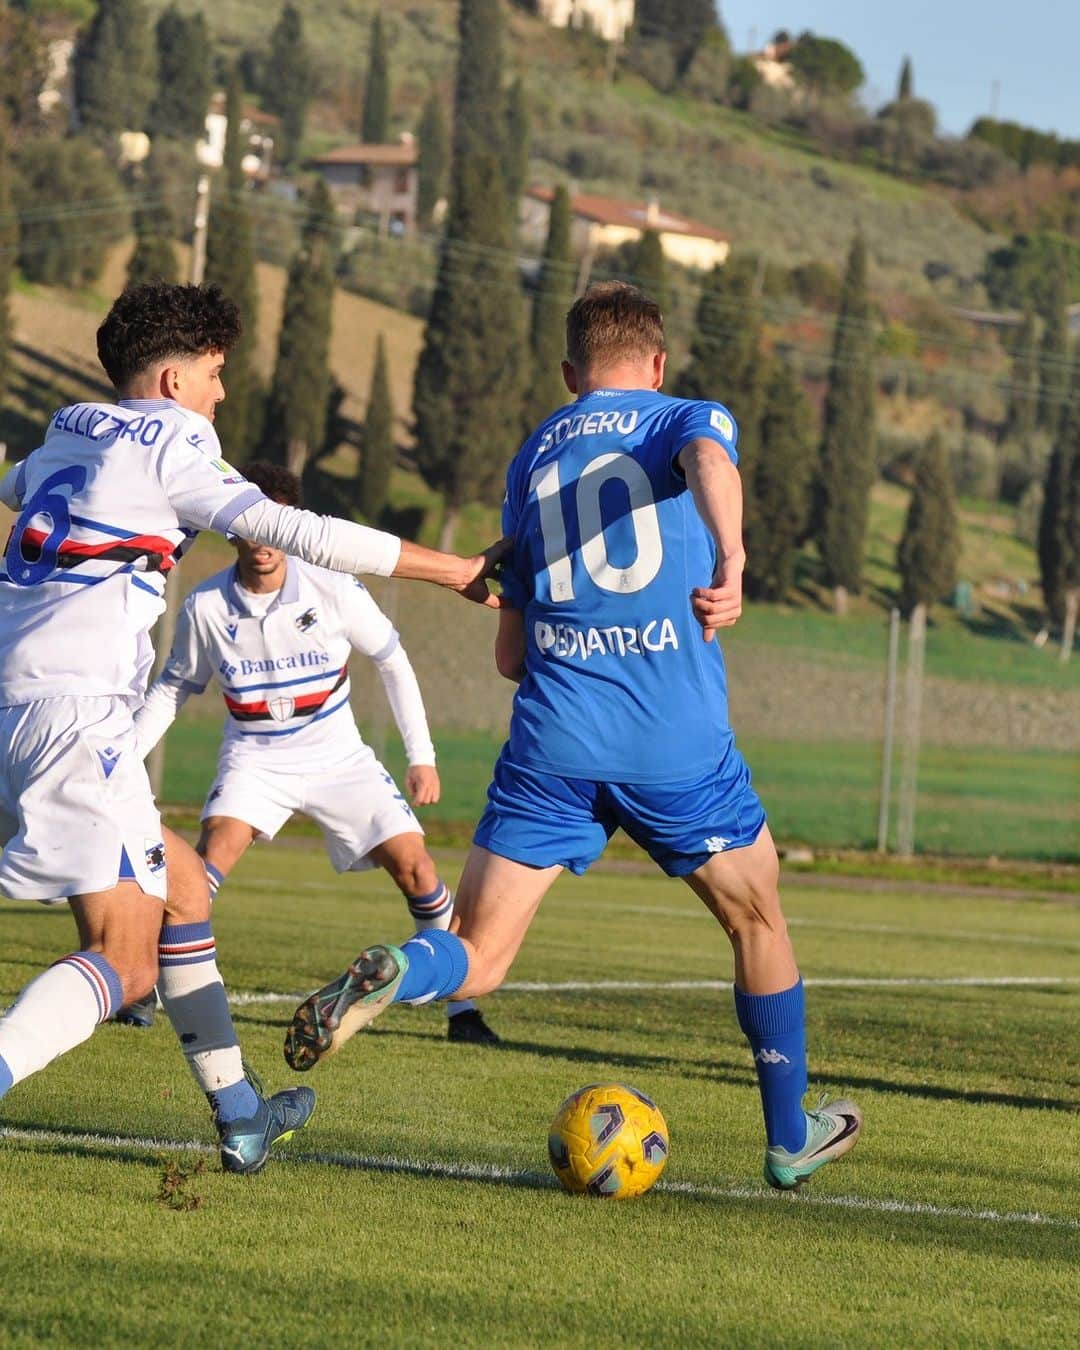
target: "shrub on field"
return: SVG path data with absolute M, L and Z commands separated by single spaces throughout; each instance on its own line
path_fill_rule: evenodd
M 817 259 L 798 264 L 789 271 L 790 285 L 798 299 L 805 305 L 834 312 L 838 306 L 842 284 L 841 277 L 837 269 L 827 262 Z
M 1033 480 L 1026 487 L 1017 504 L 1014 519 L 1014 532 L 1017 539 L 1032 547 L 1037 545 L 1039 533 L 1039 525 L 1042 513 L 1045 494 L 1043 484 L 1037 480 Z
M 923 438 L 911 432 L 879 427 L 876 440 L 878 472 L 887 481 L 910 487 L 913 476 L 913 464 L 923 444 Z
M 83 286 L 95 280 L 103 268 L 107 252 L 127 233 L 129 218 L 120 181 L 101 151 L 85 138 L 55 139 L 35 138 L 22 142 L 16 154 L 15 205 L 21 219 L 18 260 L 21 271 L 28 280 L 48 285 Z
M 987 436 L 967 430 L 950 444 L 952 469 L 957 491 L 962 496 L 973 497 L 991 500 L 995 497 L 1000 477 L 998 448 Z
M 1001 500 L 1013 504 L 1018 504 L 1031 483 L 1044 477 L 1051 447 L 1050 437 L 1044 432 L 1032 431 L 1023 440 L 1011 439 L 1004 442 L 1002 448 L 998 495 Z

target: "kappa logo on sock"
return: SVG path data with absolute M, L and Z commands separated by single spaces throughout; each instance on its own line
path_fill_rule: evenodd
M 770 1049 L 762 1049 L 754 1055 L 754 1060 L 767 1064 L 774 1065 L 782 1063 L 789 1064 L 791 1063 L 790 1059 L 782 1053 L 776 1050 Z

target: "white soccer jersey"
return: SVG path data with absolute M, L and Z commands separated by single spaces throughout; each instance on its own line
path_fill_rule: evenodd
M 50 422 L 43 445 L 14 467 L 0 485 L 0 500 L 19 513 L 0 565 L 0 706 L 77 694 L 84 697 L 141 695 L 152 659 L 149 631 L 164 606 L 165 575 L 200 528 L 225 530 L 244 509 L 262 500 L 263 494 L 220 458 L 219 443 L 211 421 L 168 400 L 125 400 L 118 404 L 82 403 L 60 409 Z
M 136 723 L 141 749 L 158 737 L 175 714 L 177 700 L 168 698 L 169 687 L 183 695 L 203 691 L 213 677 L 221 688 L 227 713 L 220 765 L 267 757 L 284 772 L 308 772 L 348 756 L 363 744 L 349 706 L 348 658 L 353 649 L 369 657 L 381 667 L 403 656 L 397 632 L 361 582 L 289 557 L 284 585 L 266 608 L 239 585 L 235 566 L 215 575 L 192 591 L 181 610 L 171 654 Z M 403 731 L 410 763 L 435 763 L 419 691 L 408 668 L 414 694 L 401 699 Z M 157 725 L 159 702 L 164 725 Z

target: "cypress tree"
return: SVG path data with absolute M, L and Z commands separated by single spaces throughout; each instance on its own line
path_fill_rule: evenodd
M 630 265 L 631 277 L 635 285 L 644 291 L 666 312 L 669 298 L 666 276 L 666 261 L 660 236 L 655 230 L 647 229 L 642 232 L 638 242 L 632 253 Z
M 309 456 L 322 445 L 325 433 L 328 395 L 330 386 L 329 353 L 337 244 L 335 208 L 324 180 L 316 179 L 311 192 L 300 245 L 290 264 L 267 422 L 266 449 L 271 456 L 285 463 L 294 474 L 301 475 Z
M 361 516 L 372 522 L 379 522 L 388 503 L 390 480 L 396 458 L 394 427 L 394 414 L 384 336 L 381 332 L 377 340 L 375 360 L 364 427 L 361 455 L 356 482 L 356 504 Z
M 258 312 L 255 263 L 255 235 L 242 164 L 244 149 L 242 131 L 242 87 L 238 68 L 232 71 L 226 94 L 227 127 L 223 167 L 211 206 L 207 242 L 206 281 L 216 283 L 240 309 L 244 333 L 230 354 L 224 375 L 227 397 L 216 410 L 215 423 L 226 457 L 238 461 L 245 459 L 257 441 L 260 432 L 258 401 L 260 392 L 254 366 Z
M 76 104 L 82 124 L 90 132 L 111 138 L 123 130 L 138 130 L 144 127 L 155 84 L 154 53 L 146 7 L 138 0 L 101 0 L 94 16 L 78 41 L 75 57 L 74 79 Z
M 417 132 L 419 146 L 417 211 L 420 226 L 430 225 L 436 205 L 445 193 L 449 148 L 449 138 L 441 98 L 434 90 L 426 100 Z
M 362 113 L 361 138 L 364 143 L 381 144 L 388 141 L 390 124 L 390 98 L 389 65 L 380 11 L 377 9 L 372 20 L 370 42 L 369 58 Z
M 785 360 L 777 356 L 772 363 L 766 385 L 760 429 L 760 452 L 753 456 L 749 497 L 754 507 L 744 525 L 744 543 L 747 554 L 745 583 L 748 596 L 769 601 L 782 601 L 792 585 L 799 542 L 809 509 L 813 454 L 812 435 L 813 413 L 804 391 Z M 751 471 L 743 466 L 744 494 L 746 480 Z
M 899 607 L 908 616 L 919 603 L 928 607 L 950 595 L 956 586 L 960 544 L 952 475 L 948 457 L 941 436 L 936 432 L 921 449 L 916 460 L 913 490 L 897 554 L 897 564 L 901 580 Z
M 136 243 L 127 267 L 127 285 L 136 285 L 153 281 L 175 284 L 179 279 L 179 264 L 175 250 L 163 224 L 161 209 L 151 202 L 135 207 L 133 221 Z
M 10 305 L 11 285 L 18 239 L 18 233 L 11 184 L 11 173 L 6 134 L 3 126 L 0 122 L 0 403 L 2 403 L 10 381 L 13 326 Z
M 1073 363 L 1069 404 L 1060 420 L 1058 432 L 1048 464 L 1038 538 L 1038 554 L 1045 607 L 1054 623 L 1063 622 L 1068 594 L 1080 588 L 1080 360 Z
M 905 57 L 903 61 L 898 82 L 896 102 L 900 103 L 911 99 L 914 95 L 913 84 L 913 74 L 911 61 L 909 57 Z
M 197 139 L 203 134 L 208 107 L 213 90 L 213 63 L 210 39 L 205 17 L 200 13 L 185 17 L 171 4 L 161 15 L 155 27 L 155 40 L 158 74 L 156 93 L 150 108 L 147 129 L 151 135 L 187 140 Z
M 455 99 L 454 150 L 448 218 L 431 308 L 415 376 L 413 403 L 417 444 L 417 465 L 427 484 L 441 493 L 446 504 L 440 546 L 450 548 L 461 507 L 471 500 L 499 500 L 505 466 L 520 433 L 525 370 L 523 305 L 512 247 L 513 234 L 502 171 L 501 145 L 493 133 L 501 118 L 501 15 L 498 0 L 461 0 L 459 15 L 460 44 Z
M 1013 357 L 1009 380 L 1006 421 L 1006 436 L 1022 443 L 1027 442 L 1036 426 L 1038 407 L 1038 396 L 1035 368 L 1035 325 L 1032 310 L 1026 309 L 1014 342 Z
M 764 364 L 761 354 L 761 322 L 759 304 L 755 294 L 756 259 L 747 256 L 716 267 L 705 279 L 699 299 L 689 361 L 677 378 L 674 391 L 679 398 L 720 401 L 733 412 L 739 428 L 738 449 L 744 496 L 744 535 L 753 531 L 756 515 L 754 480 L 764 393 Z
M 638 0 L 635 12 L 635 31 L 642 39 L 665 41 L 671 49 L 677 76 L 681 79 L 692 62 L 695 54 L 710 31 L 719 25 L 713 0 Z
M 1037 418 L 1038 425 L 1053 435 L 1060 421 L 1068 387 L 1069 332 L 1066 305 L 1068 293 L 1064 266 L 1057 269 L 1058 283 L 1050 288 L 1050 302 L 1045 314 L 1045 323 L 1039 351 L 1039 388 Z
M 527 181 L 529 156 L 529 110 L 522 79 L 518 77 L 511 86 L 507 98 L 506 125 L 503 167 L 506 192 L 511 210 L 515 215 Z
M 561 184 L 556 190 L 551 207 L 548 230 L 538 286 L 533 305 L 530 335 L 532 378 L 526 401 L 526 422 L 529 430 L 571 399 L 561 373 L 561 363 L 565 353 L 565 317 L 571 301 L 574 285 L 574 273 L 571 261 L 571 219 L 568 190 Z
M 870 322 L 866 248 L 861 234 L 857 234 L 850 249 L 835 332 L 825 406 L 815 509 L 815 533 L 828 584 L 836 588 L 836 612 L 843 612 L 847 592 L 860 590 L 871 489 L 876 476 L 874 402 L 873 334 Z
M 304 39 L 301 14 L 294 4 L 286 4 L 271 34 L 270 51 L 262 94 L 264 107 L 281 119 L 281 141 L 279 157 L 284 165 L 292 165 L 298 157 L 308 109 L 312 94 L 313 66 L 309 50 Z

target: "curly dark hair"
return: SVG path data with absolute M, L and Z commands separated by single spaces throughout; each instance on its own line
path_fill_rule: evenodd
M 258 460 L 242 465 L 242 472 L 247 480 L 262 490 L 265 496 L 284 505 L 298 507 L 303 506 L 303 498 L 301 480 L 284 466 L 266 461 Z
M 154 282 L 128 287 L 115 301 L 97 333 L 98 358 L 112 383 L 119 391 L 155 363 L 170 358 L 203 355 L 212 352 L 227 353 L 237 342 L 243 329 L 238 308 L 216 285 L 178 285 Z

